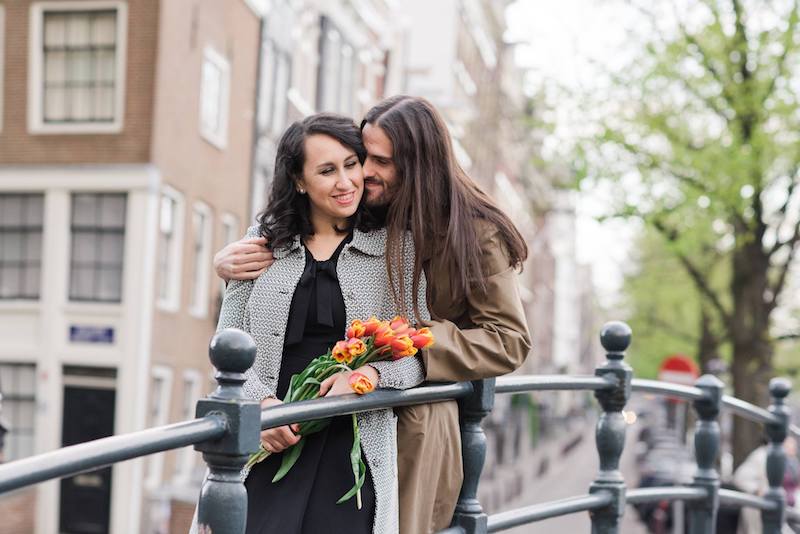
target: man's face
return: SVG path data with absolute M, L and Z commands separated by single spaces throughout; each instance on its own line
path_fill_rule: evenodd
M 363 166 L 366 203 L 370 207 L 386 206 L 391 202 L 398 185 L 395 162 L 392 158 L 393 150 L 391 141 L 381 128 L 367 123 L 362 130 L 363 139 L 367 152 L 367 157 Z

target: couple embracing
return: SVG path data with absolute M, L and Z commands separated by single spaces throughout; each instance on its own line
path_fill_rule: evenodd
M 320 395 L 351 394 L 350 375 L 357 371 L 377 388 L 407 389 L 426 381 L 463 381 L 502 375 L 520 366 L 531 346 L 517 285 L 517 272 L 528 254 L 524 240 L 511 221 L 458 165 L 446 125 L 437 110 L 422 97 L 396 96 L 383 101 L 368 112 L 359 129 L 350 119 L 330 114 L 313 115 L 291 125 L 280 140 L 269 202 L 243 240 L 225 247 L 214 259 L 218 275 L 229 280 L 217 328 L 238 327 L 253 335 L 258 349 L 256 361 L 246 376 L 245 393 L 268 407 L 280 403 L 288 388 L 290 377 L 339 340 L 352 319 L 405 317 L 430 328 L 436 343 L 410 358 L 370 363 L 357 370 L 340 372 L 321 384 Z M 307 437 L 300 459 L 281 481 L 271 482 L 281 464 L 281 453 L 299 440 L 294 425 L 264 430 L 260 445 L 272 455 L 252 468 L 245 482 L 248 494 L 247 534 L 346 532 L 364 534 L 427 534 L 449 526 L 463 479 L 457 405 L 452 401 L 358 414 L 363 458 L 367 467 L 360 510 L 353 501 L 335 504 L 353 483 L 349 457 L 353 434 L 349 417 L 334 418 L 325 430 Z

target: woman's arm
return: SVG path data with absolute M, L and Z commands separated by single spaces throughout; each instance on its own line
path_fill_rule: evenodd
M 467 328 L 460 328 L 450 320 L 436 320 L 429 323 L 436 343 L 422 354 L 427 380 L 436 381 L 467 381 L 502 375 L 513 371 L 523 363 L 531 347 L 530 335 L 519 292 L 517 270 L 511 267 L 496 230 L 484 231 L 480 244 L 484 255 L 484 269 L 487 274 L 485 292 L 473 291 L 466 296 L 469 321 L 475 326 Z M 448 279 L 445 273 L 431 273 L 431 279 L 440 282 Z

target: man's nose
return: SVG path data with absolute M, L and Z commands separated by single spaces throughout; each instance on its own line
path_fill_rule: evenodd
M 372 165 L 369 160 L 368 160 L 364 162 L 363 167 L 362 167 L 365 178 L 370 178 L 374 176 L 374 169 L 372 169 Z

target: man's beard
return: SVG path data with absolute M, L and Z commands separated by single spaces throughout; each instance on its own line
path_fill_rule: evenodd
M 383 201 L 383 196 L 374 203 L 370 202 L 365 203 L 365 207 L 369 212 L 371 219 L 381 227 L 385 227 L 389 209 L 389 203 Z

